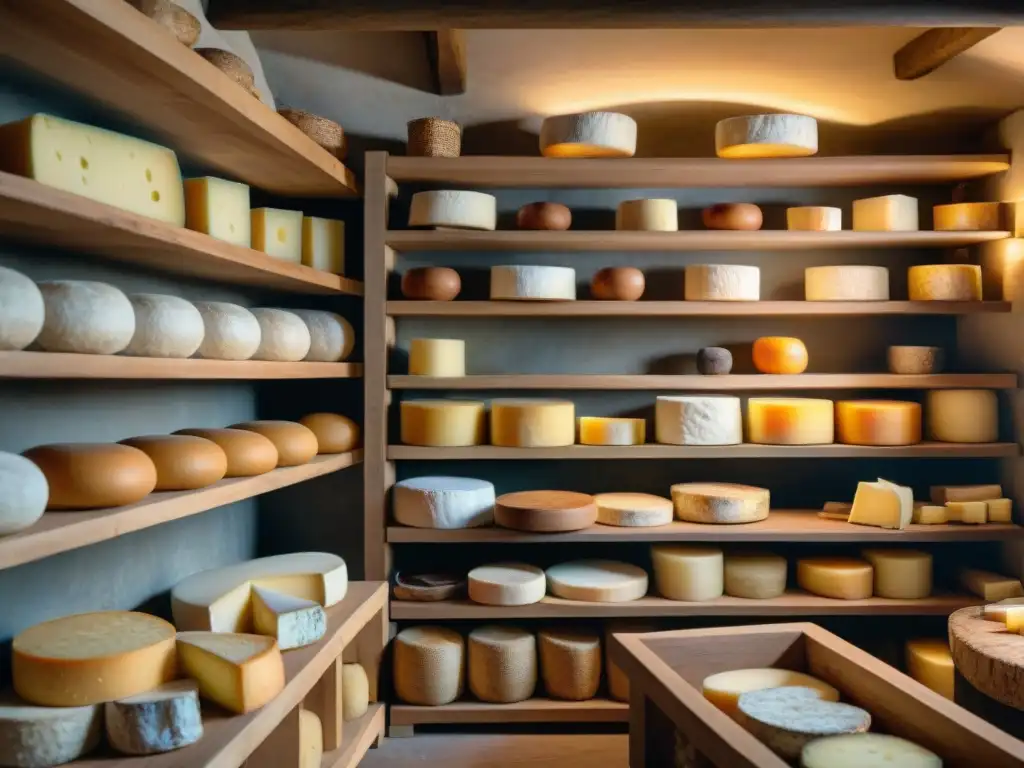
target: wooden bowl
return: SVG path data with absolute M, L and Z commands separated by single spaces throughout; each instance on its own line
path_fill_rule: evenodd
M 201 34 L 201 24 L 199 20 L 184 8 L 169 0 L 128 0 L 135 8 L 171 32 L 179 42 L 191 48 L 198 41 Z
M 344 159 L 347 149 L 347 144 L 342 126 L 334 121 L 300 109 L 282 108 L 277 112 L 320 146 L 340 159 Z
M 251 93 L 255 90 L 254 74 L 246 62 L 240 57 L 235 54 L 225 50 L 214 48 L 198 48 L 194 51 L 219 69 L 244 88 Z
M 546 202 L 535 202 L 522 206 L 517 213 L 516 224 L 519 229 L 534 230 L 567 230 L 571 224 L 571 210 L 566 206 L 558 203 Z
M 399 572 L 395 574 L 395 584 L 393 591 L 395 599 L 406 601 L 433 602 L 458 598 L 464 595 L 466 590 L 466 578 L 450 574 L 406 574 Z
M 752 231 L 761 229 L 763 221 L 762 211 L 757 205 L 746 203 L 719 203 L 703 209 L 702 216 L 703 223 L 708 229 L 719 230 L 735 230 Z
M 461 280 L 458 273 L 453 269 L 445 267 L 419 267 L 408 270 L 403 274 L 401 282 L 401 291 L 405 298 L 416 300 L 451 301 L 458 295 L 461 289 Z
M 635 267 L 607 267 L 597 272 L 591 282 L 591 291 L 593 298 L 601 300 L 634 301 L 641 297 L 645 288 L 645 279 L 643 273 Z

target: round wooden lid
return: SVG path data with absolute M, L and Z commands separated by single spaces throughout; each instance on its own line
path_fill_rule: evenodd
M 953 661 L 958 671 L 974 688 L 1001 703 L 1019 710 L 1024 710 L 1024 636 L 1009 632 L 1004 624 L 984 619 L 981 607 L 967 607 L 959 610 L 951 615 L 948 626 L 950 644 Z
M 579 530 L 593 525 L 597 519 L 598 509 L 594 497 L 587 494 L 565 491 L 538 490 L 506 494 L 497 498 L 494 512 L 495 522 L 500 526 L 517 530 L 536 532 L 561 532 Z

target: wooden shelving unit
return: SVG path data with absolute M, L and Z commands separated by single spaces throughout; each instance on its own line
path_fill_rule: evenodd
M 446 705 L 433 707 L 396 704 L 390 707 L 391 725 L 396 726 L 471 724 L 586 722 L 623 723 L 628 722 L 628 707 L 626 703 L 602 699 L 574 702 L 540 698 L 533 698 L 525 701 L 508 704 L 493 704 L 475 701 L 459 701 Z

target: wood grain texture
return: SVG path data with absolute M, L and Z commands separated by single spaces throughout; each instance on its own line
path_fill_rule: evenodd
M 414 739 L 387 739 L 380 749 L 369 752 L 359 768 L 423 768 L 430 765 L 474 768 L 627 768 L 627 736 L 618 734 L 458 734 L 420 734 Z M 405 729 L 413 726 L 398 726 Z
M 428 59 L 435 84 L 437 93 L 443 96 L 457 95 L 466 92 L 467 70 L 464 34 L 461 30 L 448 28 L 425 33 Z
M 533 698 L 524 701 L 507 704 L 492 704 L 474 701 L 458 701 L 444 706 L 415 706 L 396 703 L 390 707 L 391 723 L 398 725 L 493 723 L 599 722 L 627 722 L 628 708 L 624 703 L 601 699 L 593 699 L 581 701 L 565 701 L 541 698 Z
M 983 40 L 1000 31 L 1000 27 L 945 27 L 928 30 L 913 39 L 896 52 L 893 60 L 895 77 L 900 80 L 914 80 L 930 73 Z
M 362 762 L 368 750 L 382 740 L 385 724 L 385 705 L 378 703 L 371 703 L 366 714 L 359 718 L 345 723 L 341 747 L 335 750 L 325 751 L 321 768 L 355 768 L 369 763 Z
M 1004 624 L 985 620 L 978 609 L 962 609 L 951 616 L 949 623 L 949 640 L 955 666 L 960 674 L 975 688 L 996 701 L 1019 710 L 1024 710 L 1024 636 L 1009 632 Z

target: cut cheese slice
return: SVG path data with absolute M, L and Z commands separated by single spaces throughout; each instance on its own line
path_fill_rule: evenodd
M 198 436 L 215 443 L 224 451 L 227 459 L 227 468 L 225 477 L 248 477 L 266 473 L 274 469 L 278 463 L 278 452 L 273 442 L 263 435 L 252 431 L 239 429 L 213 429 L 192 428 L 180 430 L 174 434 Z
M 855 733 L 815 739 L 802 749 L 800 765 L 804 768 L 942 768 L 943 762 L 939 756 L 907 740 L 891 735 L 876 733 Z
M 652 527 L 666 525 L 672 523 L 674 510 L 673 503 L 670 499 L 643 493 L 605 493 L 594 496 L 594 501 L 597 506 L 597 522 L 604 525 L 624 527 Z
M 0 351 L 20 351 L 33 342 L 42 328 L 45 320 L 45 306 L 41 292 L 33 281 L 19 272 L 0 266 Z
M 954 666 L 948 641 L 944 639 L 919 639 L 906 641 L 906 661 L 908 674 L 919 683 L 950 700 L 954 700 Z
M 711 675 L 702 681 L 703 696 L 725 713 L 732 715 L 736 713 L 740 695 L 745 693 L 761 690 L 797 686 L 815 690 L 820 698 L 826 701 L 839 701 L 839 691 L 829 684 L 807 674 L 786 669 L 772 668 L 755 668 L 726 671 Z
M 705 601 L 722 597 L 724 590 L 724 561 L 722 549 L 714 547 L 691 545 L 656 545 L 651 548 L 652 562 L 657 590 L 666 599 L 684 601 Z
M 409 215 L 409 227 L 446 227 L 466 229 L 493 230 L 497 227 L 496 198 L 492 195 L 475 191 L 457 190 L 440 190 L 414 193 L 411 200 Z
M 615 229 L 630 231 L 666 231 L 673 232 L 678 231 L 678 203 L 673 199 L 639 199 L 623 201 L 619 204 L 616 211 Z
M 842 213 L 841 208 L 817 206 L 802 206 L 787 208 L 787 229 L 791 231 L 840 231 L 842 227 Z
M 182 671 L 197 682 L 201 696 L 236 714 L 243 714 L 261 708 L 279 694 L 285 685 L 284 665 L 279 647 L 273 638 L 260 635 L 196 631 L 185 631 L 177 634 L 177 652 Z
M 353 350 L 355 342 L 355 334 L 351 323 L 340 315 L 328 311 L 305 309 L 290 309 L 291 313 L 299 317 L 306 324 L 311 340 L 310 347 L 303 360 L 319 362 L 337 362 L 347 359 Z
M 499 265 L 491 268 L 490 277 L 490 300 L 571 301 L 576 299 L 576 281 L 575 270 L 569 267 L 520 265 Z
M 905 195 L 895 194 L 855 200 L 852 207 L 852 229 L 856 231 L 915 231 L 919 229 L 918 214 L 918 199 Z
M 418 338 L 410 340 L 409 357 L 409 374 L 414 375 L 438 377 L 465 377 L 465 341 L 461 339 Z
M 45 476 L 49 490 L 47 510 L 81 510 L 122 506 L 139 502 L 155 489 L 157 481 L 157 472 L 152 460 L 142 451 L 134 447 L 117 444 L 72 443 L 38 446 L 25 452 L 24 456 L 36 465 Z
M 256 360 L 286 362 L 296 362 L 304 359 L 312 346 L 312 338 L 308 326 L 298 315 L 285 310 L 273 308 L 255 308 L 250 310 L 260 326 L 260 343 L 252 357 Z
M 326 631 L 326 617 L 323 607 L 317 602 L 254 585 L 252 589 L 252 606 L 253 626 L 256 633 L 275 638 L 281 651 L 307 646 L 322 639 Z
M 676 516 L 682 521 L 711 524 L 732 524 L 754 522 L 768 518 L 770 503 L 770 490 L 745 485 L 721 483 L 684 483 L 671 486 L 671 492 Z
M 142 450 L 151 460 L 156 468 L 157 478 L 155 491 L 180 491 L 200 489 L 223 479 L 227 471 L 227 455 L 217 444 L 204 438 L 190 435 L 153 435 L 129 438 L 120 443 Z
M 301 709 L 299 713 L 299 735 L 298 768 L 320 768 L 322 764 L 324 748 L 323 724 L 318 715 L 312 711 Z
M 301 261 L 304 266 L 338 275 L 345 275 L 345 226 L 343 221 L 318 217 L 304 216 L 302 220 L 302 248 Z
M 881 480 L 875 482 L 859 482 L 848 520 L 851 523 L 893 529 L 904 529 L 911 523 L 913 516 L 913 493 L 911 489 Z
M 1007 498 L 995 498 L 986 501 L 988 522 L 1006 524 L 1012 523 L 1012 500 Z
M 496 446 L 530 448 L 569 446 L 575 444 L 575 407 L 573 402 L 566 400 L 524 399 L 493 399 L 491 403 L 490 421 L 491 443 Z
M 716 124 L 715 135 L 716 152 L 718 157 L 731 159 L 804 157 L 816 154 L 818 149 L 818 139 L 817 122 L 813 117 L 795 114 L 763 114 L 733 117 L 722 120 Z
M 533 634 L 518 627 L 492 625 L 474 628 L 469 634 L 467 646 L 469 687 L 474 696 L 482 701 L 494 703 L 512 703 L 522 701 L 532 696 L 537 682 L 537 643 Z
M 196 743 L 203 735 L 198 686 L 191 679 L 166 684 L 151 691 L 105 704 L 105 713 L 107 740 L 116 751 L 129 755 L 149 755 L 167 752 Z
M 495 522 L 500 526 L 516 530 L 552 533 L 579 530 L 589 527 L 596 522 L 598 511 L 594 497 L 577 492 L 537 490 L 504 494 L 496 499 L 494 514 Z
M 360 433 L 358 425 L 351 419 L 344 415 L 332 413 L 314 413 L 303 416 L 298 422 L 312 431 L 316 439 L 318 448 L 317 453 L 321 455 L 342 453 L 352 451 L 358 446 Z
M 646 434 L 646 419 L 640 418 L 584 417 L 579 417 L 579 442 L 583 445 L 616 446 L 644 445 Z
M 730 596 L 748 599 L 770 599 L 782 596 L 785 592 L 787 579 L 787 562 L 785 557 L 768 553 L 736 553 L 726 555 L 724 561 L 724 593 Z
M 543 599 L 546 593 L 546 581 L 544 571 L 534 566 L 521 563 L 499 563 L 499 564 L 479 566 L 469 571 L 467 578 L 469 598 L 475 602 L 487 605 L 508 606 L 526 605 L 536 603 Z
M 404 525 L 423 528 L 453 529 L 490 525 L 493 521 L 495 498 L 495 489 L 493 484 L 487 481 L 469 478 L 435 476 L 413 478 L 397 482 L 392 491 L 392 503 L 395 520 Z
M 552 698 L 573 701 L 591 700 L 597 693 L 601 677 L 602 657 L 600 635 L 568 630 L 542 630 L 537 637 L 540 660 L 541 674 L 547 694 Z
M 921 441 L 921 407 L 919 403 L 913 402 L 886 400 L 864 400 L 860 401 L 836 401 L 836 442 L 852 445 L 893 446 L 917 444 Z
M 213 177 L 202 177 L 184 180 L 187 228 L 229 243 L 247 248 L 251 246 L 250 188 L 245 184 Z
M 964 524 L 984 524 L 988 522 L 987 515 L 987 503 L 982 501 L 975 502 L 947 502 L 946 507 L 949 522 L 956 522 Z
M 722 264 L 699 264 L 686 266 L 684 274 L 684 298 L 688 301 L 758 301 L 760 297 L 760 271 L 758 267 L 746 265 Z
M 202 316 L 193 304 L 179 297 L 154 294 L 133 294 L 128 296 L 135 316 L 135 330 L 130 342 L 121 354 L 135 356 L 169 358 L 187 358 L 193 355 L 201 345 L 205 332 Z
M 655 414 L 655 430 L 657 443 L 681 445 L 729 445 L 740 444 L 743 440 L 741 402 L 739 397 L 720 395 L 657 396 Z
M 394 685 L 396 694 L 403 702 L 423 706 L 438 706 L 450 703 L 458 698 L 462 693 L 464 681 L 465 655 L 463 637 L 453 629 L 429 626 L 416 626 L 402 629 L 393 640 Z
M 342 695 L 343 721 L 348 722 L 362 717 L 367 711 L 369 707 L 369 683 L 367 674 L 364 667 L 357 663 L 345 663 L 342 667 Z
M 997 202 L 978 202 L 974 203 L 957 203 L 938 205 L 933 206 L 933 223 L 935 231 L 996 231 L 1002 228 L 1001 204 Z
M 922 551 L 899 549 L 866 549 L 861 553 L 864 560 L 870 563 L 873 569 L 873 594 L 878 597 L 896 599 L 921 599 L 931 595 L 933 578 L 932 574 L 933 566 L 932 554 Z
M 980 266 L 967 264 L 940 264 L 938 265 L 919 265 L 910 267 L 908 271 L 908 296 L 911 301 L 982 301 L 982 274 Z
M 833 404 L 831 400 L 802 398 L 766 398 L 758 397 L 748 399 L 748 439 L 750 443 L 780 445 L 808 445 L 833 443 L 834 434 L 834 419 Z
M 257 208 L 251 210 L 251 245 L 253 249 L 264 252 L 271 257 L 298 264 L 302 262 L 302 231 L 303 213 L 298 211 L 269 208 Z
M 1024 596 L 1016 597 L 1005 598 L 995 603 L 984 606 L 982 615 L 985 620 L 994 621 L 1005 624 L 1009 610 L 1015 607 L 1024 606 Z
M 997 441 L 999 433 L 997 394 L 991 390 L 929 390 L 926 394 L 926 412 L 929 437 L 937 441 L 959 443 L 982 443 Z
M 207 359 L 234 360 L 248 360 L 255 354 L 260 345 L 261 337 L 261 327 L 257 319 L 249 310 L 234 304 L 223 302 L 195 302 L 195 306 L 202 316 L 204 323 L 204 338 L 195 356 Z
M 977 595 L 988 603 L 997 602 L 1009 598 L 1024 597 L 1024 589 L 1020 580 L 986 571 L 974 569 L 963 569 L 960 573 L 960 581 L 963 587 L 973 594 Z
M 945 506 L 922 504 L 914 507 L 912 513 L 912 523 L 917 524 L 928 525 L 945 524 L 949 522 L 948 512 Z
M 930 487 L 930 497 L 932 502 L 936 504 L 944 504 L 948 502 L 977 501 L 984 501 L 988 499 L 1001 497 L 1003 493 L 1002 486 L 995 484 L 987 484 L 985 485 L 936 486 Z
M 857 600 L 871 598 L 873 591 L 873 569 L 870 563 L 855 558 L 843 557 L 816 557 L 798 559 L 797 578 L 800 587 L 811 594 L 834 599 Z
M 647 594 L 648 578 L 646 571 L 634 565 L 610 560 L 580 560 L 553 566 L 546 570 L 548 588 L 552 595 L 569 600 L 610 603 L 632 601 L 640 598 Z
M 637 125 L 633 118 L 620 113 L 597 111 L 546 117 L 542 124 L 539 139 L 540 153 L 546 157 L 592 158 L 631 157 L 636 152 Z
M 6 768 L 49 768 L 76 760 L 97 747 L 103 734 L 103 710 L 101 705 L 77 707 L 39 707 L 30 705 L 11 694 L 4 694 L 0 699 L 0 764 Z
M 887 267 L 860 265 L 840 265 L 811 267 L 806 268 L 804 273 L 805 297 L 806 301 L 887 301 L 889 297 L 889 276 Z
M 25 457 L 0 451 L 0 536 L 26 529 L 38 521 L 46 509 L 49 493 L 49 489 L 46 476 L 38 466 Z
M 317 454 L 319 447 L 315 434 L 311 429 L 299 423 L 289 421 L 267 420 L 257 420 L 230 425 L 232 429 L 246 430 L 262 435 L 272 442 L 278 453 L 278 467 L 285 467 L 301 465 L 307 463 Z
M 96 281 L 52 280 L 37 283 L 44 301 L 45 313 L 43 325 L 34 342 L 43 351 L 106 355 L 115 354 L 127 348 L 135 332 L 135 318 L 132 304 L 124 293 L 111 285 Z
M 479 445 L 484 442 L 485 426 L 485 406 L 483 402 L 451 400 L 416 400 L 400 402 L 401 442 L 408 445 L 439 447 L 450 447 Z

